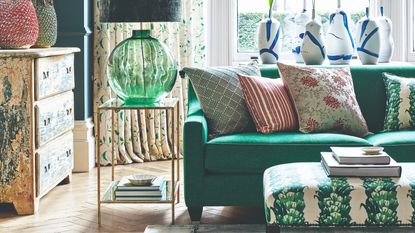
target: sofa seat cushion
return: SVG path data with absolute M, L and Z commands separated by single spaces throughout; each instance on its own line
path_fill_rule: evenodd
M 396 131 L 394 132 L 383 132 L 368 136 L 365 139 L 375 146 L 380 146 L 384 147 L 386 152 L 398 162 L 415 162 L 415 131 Z
M 281 132 L 272 134 L 246 133 L 222 136 L 212 139 L 206 145 L 205 150 L 205 169 L 210 172 L 217 173 L 241 173 L 262 174 L 264 170 L 274 165 L 293 162 L 320 162 L 320 152 L 325 151 L 330 151 L 330 146 L 366 146 L 370 145 L 368 141 L 364 139 L 352 136 L 340 134 L 327 133 L 305 134 L 293 132 Z

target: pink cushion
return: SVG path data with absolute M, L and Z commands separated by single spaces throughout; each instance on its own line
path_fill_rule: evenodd
M 305 133 L 316 132 L 332 132 L 343 133 L 362 137 L 368 135 L 368 128 L 359 106 L 355 95 L 353 83 L 349 67 L 341 68 L 335 68 L 329 69 L 294 66 L 278 63 L 280 75 L 293 101 L 299 120 L 299 127 L 300 131 Z
M 254 121 L 258 132 L 265 133 L 294 130 L 298 128 L 297 117 L 290 99 L 281 79 L 273 79 L 258 77 L 238 75 L 242 87 L 246 103 L 247 103 L 248 109 Z

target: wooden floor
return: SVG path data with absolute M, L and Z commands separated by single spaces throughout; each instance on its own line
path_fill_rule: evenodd
M 28 232 L 32 233 L 39 232 L 43 233 L 50 232 L 143 232 L 147 225 L 171 225 L 171 217 L 170 204 L 147 204 L 143 205 L 137 204 L 122 204 L 102 205 L 102 227 L 97 226 L 97 201 L 96 168 L 89 173 L 74 174 L 71 184 L 58 186 L 41 199 L 39 211 L 36 215 L 26 216 L 17 216 L 12 206 L 8 205 L 0 205 L 0 232 L 16 232 L 23 233 Z M 212 224 L 246 224 L 263 222 L 263 212 L 262 208 L 234 207 L 210 207 L 204 209 L 201 223 Z M 116 177 L 138 173 L 161 175 L 170 175 L 171 161 L 163 161 L 121 166 L 116 167 Z M 176 206 L 176 224 L 190 224 L 190 219 L 183 201 L 183 192 L 181 192 L 181 203 Z M 105 167 L 102 171 L 102 189 L 105 189 L 110 180 L 110 167 Z

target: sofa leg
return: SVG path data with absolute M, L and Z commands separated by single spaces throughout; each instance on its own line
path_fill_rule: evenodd
M 202 214 L 203 208 L 204 207 L 187 207 L 188 209 L 189 214 L 192 222 L 200 222 Z
M 267 223 L 266 228 L 266 233 L 280 233 L 280 228 L 279 226 L 275 224 L 269 225 Z

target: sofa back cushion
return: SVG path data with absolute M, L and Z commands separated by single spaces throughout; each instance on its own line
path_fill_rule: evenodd
M 375 133 L 383 130 L 384 119 L 385 117 L 386 95 L 382 73 L 387 72 L 398 76 L 410 78 L 411 77 L 415 77 L 415 66 L 407 64 L 391 64 L 381 65 L 382 64 L 374 66 L 350 66 L 357 100 L 358 100 L 362 113 L 367 123 L 369 131 Z M 263 65 L 261 68 L 261 74 L 263 77 L 274 78 L 279 78 L 278 70 L 276 65 Z M 197 98 L 191 85 L 189 85 L 188 96 L 189 101 L 188 105 L 192 107 L 189 112 L 190 114 L 197 110 L 199 105 Z M 334 68 L 340 66 L 327 66 L 324 68 Z

